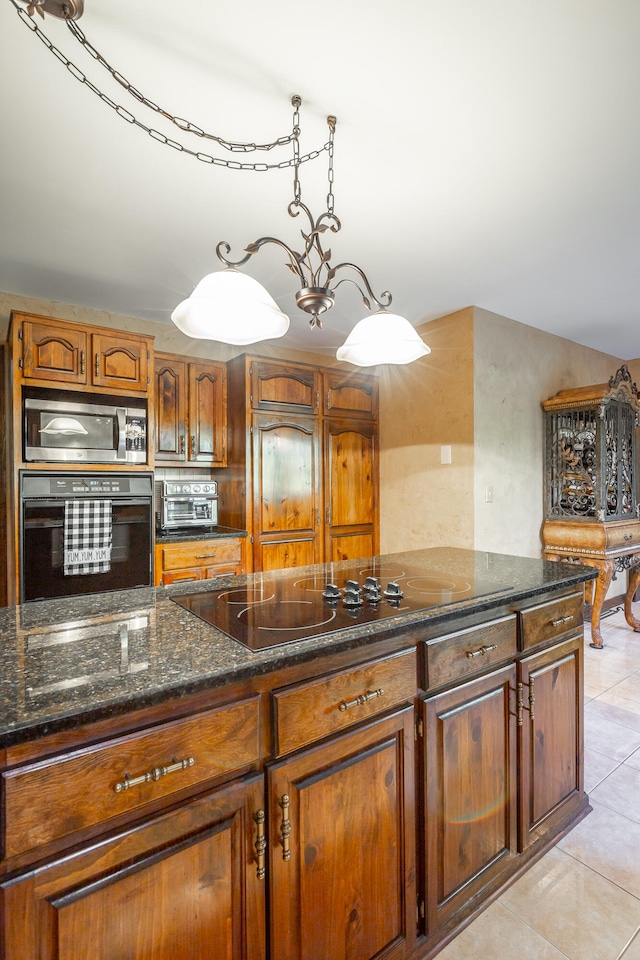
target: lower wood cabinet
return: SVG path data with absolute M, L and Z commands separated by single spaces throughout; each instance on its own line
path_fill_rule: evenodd
M 414 751 L 413 707 L 408 707 L 273 765 L 268 770 L 270 809 L 270 960 L 371 960 L 377 956 L 395 960 L 409 956 L 416 941 Z
M 243 557 L 244 545 L 243 538 L 219 538 L 211 540 L 199 540 L 168 543 L 155 543 L 155 585 L 167 585 L 179 582 L 194 581 L 230 575 L 240 575 L 243 571 Z
M 583 638 L 581 633 L 497 670 L 430 697 L 421 703 L 424 738 L 422 777 L 425 802 L 423 873 L 420 884 L 425 906 L 425 934 L 433 939 L 439 929 L 472 909 L 474 898 L 482 899 L 498 889 L 518 867 L 523 855 L 551 839 L 579 817 L 586 807 L 583 781 Z M 498 650 L 502 620 L 494 625 Z M 482 636 L 489 650 L 491 638 L 483 629 Z
M 0 901 L 5 922 L 4 960 L 88 960 L 208 960 L 212 957 L 223 957 L 227 960 L 265 960 L 265 879 L 255 859 L 261 829 L 258 821 L 264 812 L 263 775 L 254 773 L 172 811 L 127 828 L 124 832 L 65 854 L 0 886 Z
M 432 933 L 464 906 L 466 902 L 503 873 L 507 862 L 517 856 L 517 776 L 516 667 L 510 666 L 428 699 L 422 705 L 424 732 L 425 852 L 425 874 L 421 880 L 425 901 L 427 934 Z
M 518 712 L 520 743 L 520 850 L 523 851 L 535 841 L 556 832 L 560 824 L 579 812 L 584 803 L 583 730 L 583 639 L 580 635 L 524 659 L 519 663 Z
M 123 716 L 6 749 L 1 757 L 2 859 L 0 866 L 1 960 L 275 960 L 419 960 L 432 957 L 492 897 L 589 810 L 583 787 L 582 636 L 575 596 L 565 591 L 523 611 L 504 606 L 483 624 L 473 615 L 447 634 L 417 623 L 373 648 L 328 653 L 222 688 L 193 693 L 189 699 L 154 706 L 144 722 Z

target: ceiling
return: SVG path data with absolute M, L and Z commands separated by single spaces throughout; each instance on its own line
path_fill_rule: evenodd
M 284 0 L 214 3 L 209 0 L 87 0 L 79 26 L 96 49 L 143 94 L 169 112 L 231 141 L 267 142 L 291 132 L 291 95 L 301 95 L 301 153 L 321 148 L 327 139 L 326 115 L 336 114 L 334 205 L 343 230 L 329 242 L 333 262 L 353 261 L 365 271 L 376 294 L 391 290 L 394 308 L 415 325 L 472 304 L 624 359 L 640 358 L 640 126 L 636 115 L 640 89 L 640 4 L 635 0 L 420 0 L 325 0 L 321 5 Z M 300 224 L 286 213 L 292 194 L 292 170 L 249 172 L 208 164 L 163 145 L 120 117 L 74 78 L 19 19 L 11 0 L 0 0 L 0 131 L 0 290 L 166 323 L 173 308 L 203 275 L 219 267 L 214 248 L 227 239 L 237 260 L 248 243 L 268 234 L 301 249 Z M 274 246 L 263 248 L 245 269 L 265 285 L 292 321 L 286 344 L 331 355 L 364 311 L 356 288 L 344 283 L 321 331 L 311 329 L 295 305 L 296 278 L 283 265 L 287 257 Z M 147 125 L 198 151 L 203 141 L 182 132 L 134 100 L 84 51 L 61 20 L 33 18 L 50 39 L 97 87 Z M 327 187 L 327 152 L 301 166 L 302 198 L 316 216 L 324 209 Z M 277 163 L 291 158 L 290 146 L 239 160 Z

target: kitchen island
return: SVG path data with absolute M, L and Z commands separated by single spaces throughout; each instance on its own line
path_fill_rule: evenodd
M 380 563 L 424 573 L 434 595 L 425 607 L 391 608 L 380 618 L 362 603 L 334 630 L 252 651 L 181 605 L 186 595 L 244 589 L 258 596 L 267 582 L 263 574 L 101 596 L 28 604 L 0 613 L 0 736 L 4 838 L 0 888 L 6 960 L 143 958 L 183 960 L 217 955 L 236 958 L 431 958 L 479 910 L 589 810 L 582 777 L 582 585 L 597 574 L 592 568 L 459 550 L 425 550 L 375 559 Z M 353 570 L 347 562 L 268 574 L 268 586 L 302 579 L 340 583 Z

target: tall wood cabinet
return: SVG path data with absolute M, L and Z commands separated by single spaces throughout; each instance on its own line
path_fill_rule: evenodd
M 378 383 L 374 376 L 242 355 L 228 364 L 228 412 L 229 464 L 221 486 L 220 516 L 226 525 L 248 529 L 253 541 L 253 570 L 269 570 L 323 561 L 370 556 L 378 551 Z

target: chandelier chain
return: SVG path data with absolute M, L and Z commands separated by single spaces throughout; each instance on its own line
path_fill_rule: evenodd
M 17 0 L 10 0 L 20 18 L 48 49 L 67 69 L 75 79 L 86 87 L 122 119 L 146 132 L 151 138 L 180 152 L 194 157 L 202 162 L 234 169 L 261 172 L 274 169 L 296 168 L 296 181 L 298 164 L 318 158 L 322 152 L 331 150 L 329 140 L 323 146 L 302 156 L 295 152 L 299 134 L 299 126 L 289 135 L 281 137 L 269 144 L 235 143 L 205 132 L 192 123 L 172 115 L 144 96 L 104 59 L 86 39 L 76 23 L 67 17 L 66 22 L 71 32 L 92 57 L 104 66 L 112 76 L 134 99 L 178 126 L 183 132 L 195 134 L 201 138 L 213 140 L 229 151 L 246 153 L 258 150 L 265 151 L 294 142 L 294 157 L 275 163 L 255 163 L 243 162 L 216 157 L 202 151 L 193 150 L 154 128 L 146 125 L 123 106 L 117 103 L 104 93 L 58 48 L 53 44 L 27 11 L 18 5 Z
M 331 218 L 334 214 L 334 196 L 333 192 L 334 174 L 334 169 L 333 165 L 334 157 L 334 138 L 336 122 L 335 116 L 329 116 L 327 119 L 329 130 L 328 153 L 328 183 L 327 206 L 327 213 Z
M 294 202 L 297 206 L 301 200 L 301 187 L 299 177 L 300 153 L 299 148 L 300 123 L 299 112 L 299 108 L 301 104 L 301 100 L 299 96 L 292 97 L 292 106 L 294 107 L 292 131 L 293 151 L 294 181 Z

